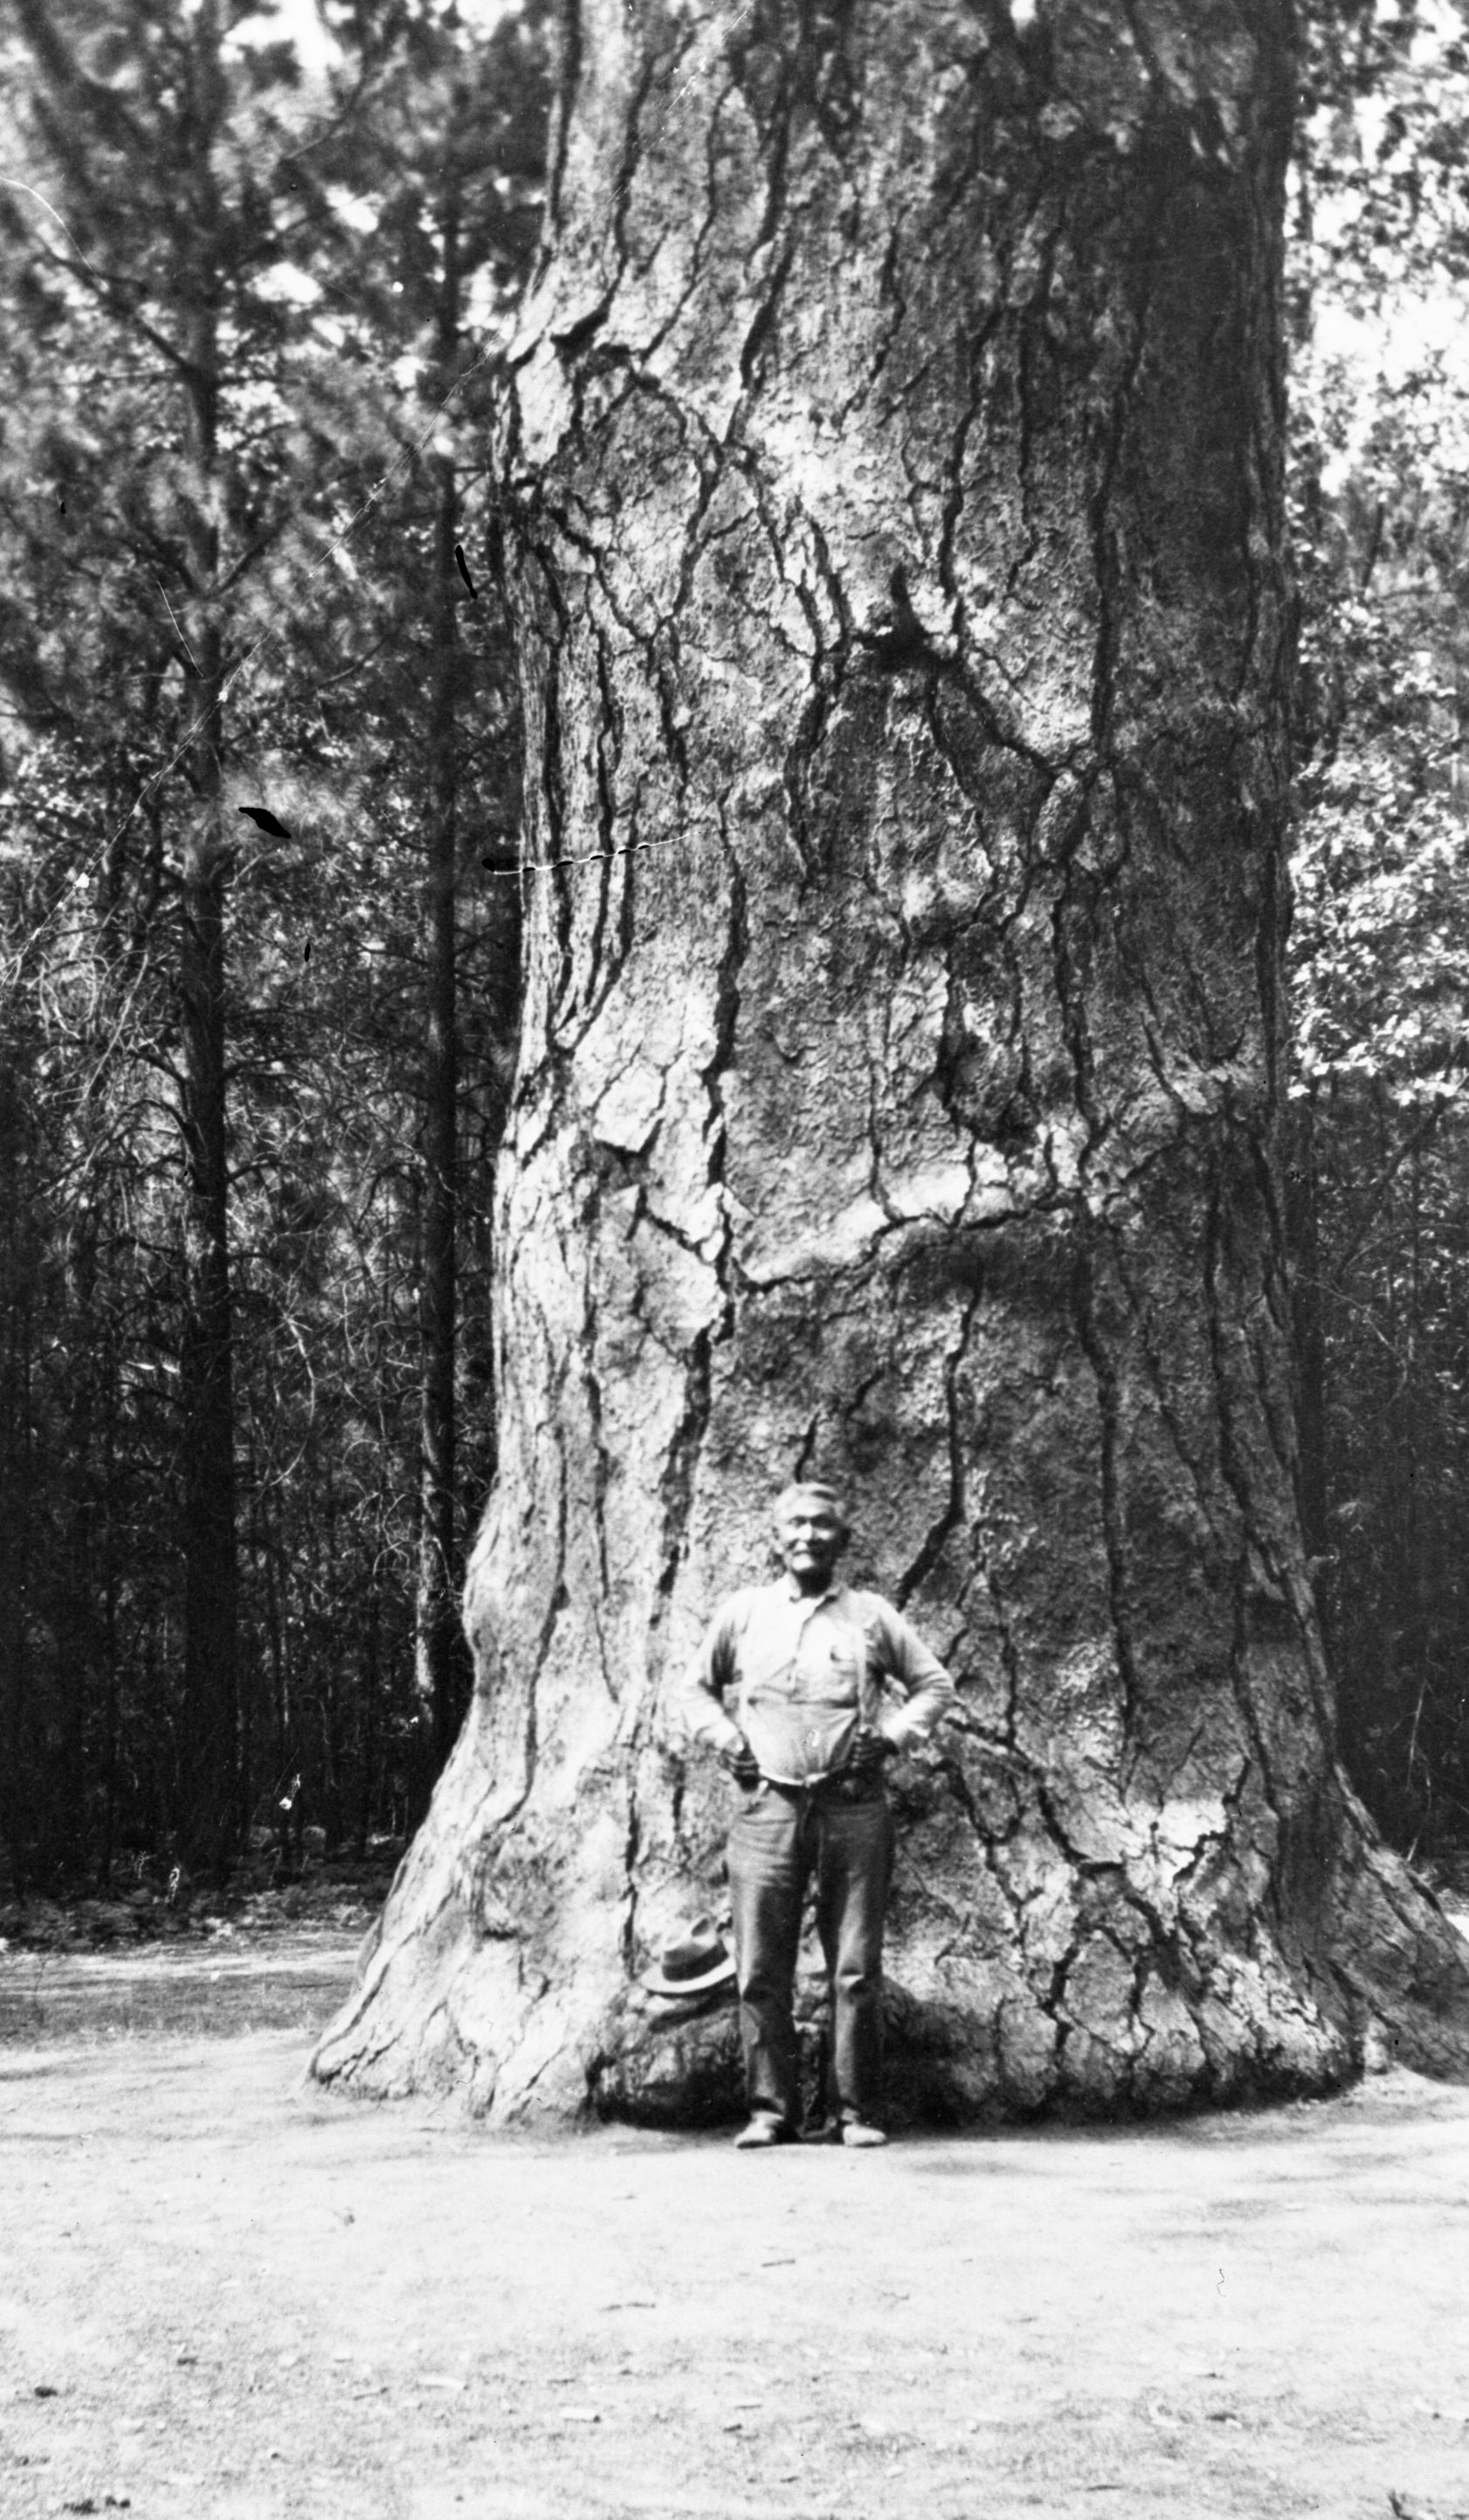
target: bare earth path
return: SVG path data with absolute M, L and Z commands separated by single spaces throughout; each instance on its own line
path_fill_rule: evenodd
M 126 2507 L 141 2520 L 268 2520 L 294 2513 L 375 2520 L 643 2513 L 1006 2520 L 1008 2515 L 1371 2515 L 1469 2511 L 1469 2096 L 1394 2072 L 1334 2102 L 1144 2129 L 909 2139 L 877 2156 L 816 2150 L 736 2157 L 724 2139 L 659 2138 L 614 2129 L 557 2142 L 485 2137 L 446 2110 L 352 2107 L 303 2084 L 308 2040 L 299 2026 L 233 2035 L 16 2036 L 0 2045 L 0 2510 L 6 2518 Z

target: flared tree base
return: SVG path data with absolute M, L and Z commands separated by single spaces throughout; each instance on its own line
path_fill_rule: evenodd
M 1208 1814 L 1127 1814 L 1130 1856 L 1063 1861 L 1050 1824 L 1027 1817 L 1002 1839 L 985 1835 L 940 1760 L 897 1791 L 900 1850 L 887 1962 L 887 2097 L 895 2124 L 950 2127 L 1041 2115 L 1112 2118 L 1325 2094 L 1371 2063 L 1393 2060 L 1440 2077 L 1469 2079 L 1469 1971 L 1464 1945 L 1427 1889 L 1388 1848 L 1340 1779 L 1331 1781 L 1333 1863 L 1290 1930 L 1258 1860 L 1206 1839 Z M 322 2039 L 311 2067 L 320 2083 L 366 2097 L 457 2092 L 470 2113 L 499 2124 L 615 2118 L 648 2126 L 690 2129 L 732 2121 L 742 2110 L 737 2007 L 727 1986 L 679 2002 L 647 1993 L 637 1972 L 650 1955 L 616 1903 L 586 1898 L 573 1860 L 548 1931 L 509 1932 L 492 1889 L 496 1856 L 510 1868 L 527 1858 L 520 1816 L 489 1826 L 469 1728 L 365 1951 L 353 1994 Z M 819 2114 L 827 2036 L 819 1958 L 809 1940 L 803 1952 L 797 2003 L 807 2112 Z M 720 1904 L 716 1862 L 682 1890 L 685 1913 Z

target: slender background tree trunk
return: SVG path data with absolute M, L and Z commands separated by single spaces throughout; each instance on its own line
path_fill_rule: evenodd
M 194 482 L 185 517 L 190 594 L 185 615 L 192 666 L 189 763 L 194 802 L 183 845 L 179 996 L 181 1026 L 185 1286 L 180 1369 L 184 1462 L 185 1619 L 182 1810 L 186 1845 L 196 1865 L 223 1864 L 236 1832 L 237 1586 L 232 1310 L 228 1215 L 228 1141 L 225 1050 L 225 908 L 228 867 L 222 773 L 224 656 L 219 606 L 218 303 L 217 197 L 209 158 L 220 112 L 217 12 L 205 0 L 193 49 L 192 150 L 186 174 L 195 228 L 194 266 L 187 276 L 188 409 Z
M 33 1315 L 37 1260 L 27 1119 L 18 1063 L 7 1058 L 0 1065 L 0 1854 L 16 1896 L 24 1896 L 29 1868 L 26 1852 L 37 1831 L 23 1782 L 36 1769 L 27 1735 L 27 1691 L 33 1542 L 32 1525 L 36 1488 L 33 1437 Z M 22 1058 L 28 1058 L 31 1045 L 19 1025 L 12 1040 Z
M 421 1290 L 421 1488 L 414 1676 L 419 1708 L 419 1818 L 446 1761 L 461 1715 L 462 1636 L 458 1607 L 460 1574 L 456 1480 L 457 1249 L 459 1083 L 457 983 L 458 724 L 461 669 L 455 556 L 459 507 L 454 460 L 443 454 L 432 459 L 436 481 L 431 674 L 432 790 L 428 832 L 425 931 L 426 963 Z M 449 391 L 460 339 L 458 207 L 451 171 L 441 208 L 442 256 L 437 316 L 436 368 L 440 395 Z
M 425 922 L 427 1006 L 425 1038 L 420 1323 L 422 1359 L 420 1528 L 415 1664 L 420 1730 L 421 1812 L 449 1753 L 460 1709 L 457 1684 L 462 1645 L 458 1608 L 459 1559 L 456 1508 L 457 1144 L 458 1114 L 457 1004 L 457 861 L 456 766 L 458 650 L 454 598 L 457 502 L 452 462 L 441 457 L 436 521 L 433 662 L 433 789 L 429 827 Z
M 469 1579 L 478 1700 L 350 2003 L 322 2044 L 316 2070 L 377 2091 L 453 2080 L 498 2117 L 579 2105 L 677 2121 L 732 2104 L 730 2008 L 662 2009 L 637 1992 L 636 1965 L 683 1916 L 721 1898 L 723 1785 L 668 1739 L 659 1707 L 719 1595 L 760 1572 L 770 1495 L 816 1464 L 857 1497 L 859 1575 L 901 1602 L 965 1682 L 966 1729 L 903 1778 L 889 2001 L 894 2098 L 912 2112 L 1138 2106 L 1327 2087 L 1352 2071 L 1375 2018 L 1420 2062 L 1464 2063 L 1469 1978 L 1444 1920 L 1374 1839 L 1334 1762 L 1332 1706 L 1299 1536 L 1277 1146 L 1289 602 L 1281 565 L 1280 205 L 1293 75 L 1281 0 L 1113 10 L 1054 0 L 1026 20 L 949 0 L 723 11 L 591 0 L 571 12 L 545 274 L 524 316 L 507 456 L 528 731 L 528 1000 L 499 1223 L 500 1478 Z

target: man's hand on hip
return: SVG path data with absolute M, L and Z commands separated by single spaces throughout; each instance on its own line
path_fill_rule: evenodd
M 857 1733 L 853 1741 L 848 1764 L 848 1772 L 870 1778 L 881 1778 L 889 1762 L 899 1755 L 898 1745 L 879 1730 L 865 1726 Z
M 724 1746 L 718 1754 L 722 1766 L 736 1783 L 747 1790 L 760 1783 L 760 1770 L 748 1742 L 743 1737 Z

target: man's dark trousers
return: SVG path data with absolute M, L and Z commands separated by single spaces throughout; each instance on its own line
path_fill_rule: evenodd
M 744 1793 L 729 1833 L 728 1865 L 748 2100 L 752 2116 L 772 2114 L 794 2130 L 800 2118 L 798 2047 L 793 2017 L 793 1993 L 805 1884 L 815 1874 L 817 1926 L 832 1991 L 833 2024 L 830 2101 L 841 2119 L 873 2119 L 879 2109 L 882 2056 L 882 1939 L 894 1852 L 894 1825 L 885 1790 L 878 1780 L 831 1779 L 806 1788 L 765 1783 Z

